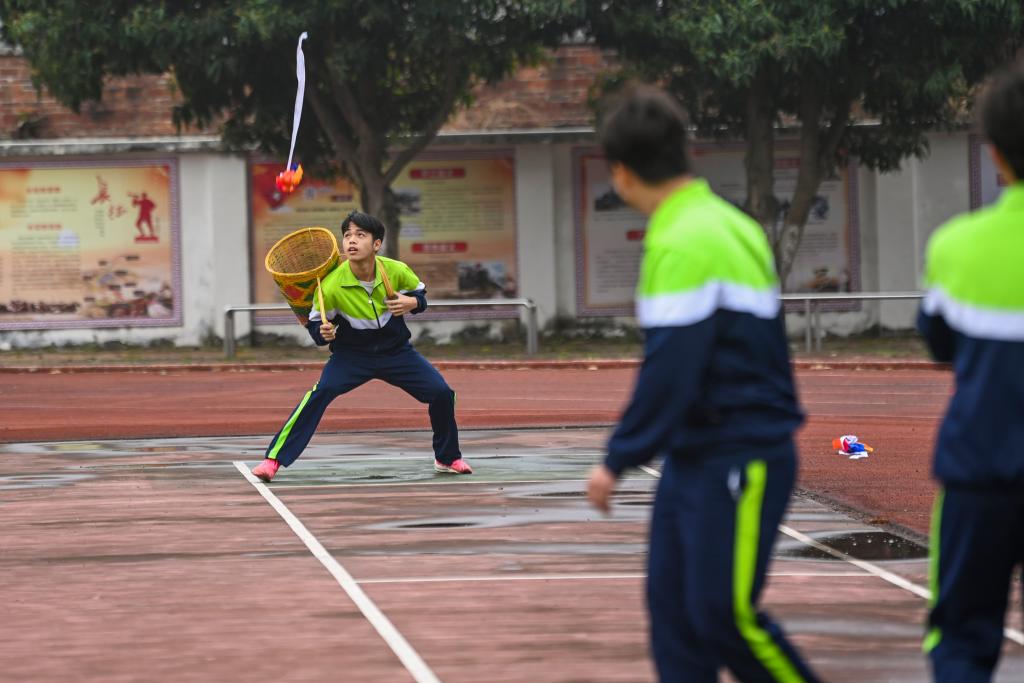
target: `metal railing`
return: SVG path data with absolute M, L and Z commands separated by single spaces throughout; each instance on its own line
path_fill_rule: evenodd
M 804 314 L 806 319 L 805 336 L 805 347 L 807 352 L 812 352 L 812 339 L 814 348 L 818 351 L 822 351 L 822 337 L 820 321 L 820 301 L 876 300 L 899 300 L 920 299 L 924 297 L 924 292 L 851 292 L 849 293 L 838 293 L 784 294 L 780 297 L 783 302 L 790 301 L 804 301 Z
M 526 354 L 535 355 L 538 351 L 538 341 L 539 335 L 536 304 L 530 299 L 466 299 L 464 300 L 430 300 L 429 308 L 448 307 L 479 307 L 512 306 L 525 308 L 527 313 Z M 224 313 L 224 353 L 227 360 L 235 357 L 236 350 L 235 327 L 235 312 L 279 311 L 291 311 L 287 304 L 245 304 L 226 306 Z M 482 319 L 490 316 L 491 311 L 487 311 L 488 315 L 477 315 L 483 311 L 470 311 L 465 315 L 465 319 Z
M 804 301 L 805 329 L 805 347 L 807 352 L 822 350 L 822 337 L 820 316 L 820 303 L 824 301 L 889 300 L 907 300 L 920 299 L 924 296 L 923 292 L 854 292 L 850 293 L 794 293 L 781 295 L 781 301 Z M 526 353 L 534 356 L 538 351 L 538 340 L 539 334 L 536 305 L 531 299 L 468 299 L 464 300 L 439 300 L 430 302 L 430 307 L 475 307 L 512 306 L 525 308 L 527 313 Z M 246 304 L 225 307 L 224 330 L 224 354 L 227 359 L 234 358 L 236 351 L 235 328 L 235 312 L 281 311 L 286 312 L 291 310 L 287 304 Z M 489 316 L 474 316 L 472 311 L 465 319 L 481 319 Z

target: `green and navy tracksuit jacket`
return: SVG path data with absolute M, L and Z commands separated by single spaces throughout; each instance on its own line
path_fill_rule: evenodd
M 338 397 L 374 379 L 379 379 L 400 388 L 422 403 L 428 404 L 428 413 L 433 433 L 434 457 L 442 464 L 450 464 L 461 457 L 455 415 L 455 394 L 437 370 L 409 344 L 411 335 L 403 316 L 393 316 L 384 305 L 386 294 L 381 273 L 386 271 L 394 290 L 416 297 L 418 304 L 412 312 L 420 312 L 426 308 L 425 286 L 407 265 L 395 260 L 378 257 L 375 282 L 369 294 L 352 272 L 350 263 L 346 261 L 326 276 L 321 282 L 324 304 L 323 318 L 337 325 L 336 338 L 330 344 L 331 352 L 318 381 L 302 398 L 286 422 L 267 446 L 266 456 L 287 467 L 299 457 L 308 444 L 329 404 Z M 318 297 L 314 296 L 314 305 L 307 328 L 317 345 L 327 345 L 320 332 L 322 312 L 318 308 Z
M 660 452 L 699 458 L 713 453 L 774 445 L 788 440 L 802 420 L 795 393 L 781 315 L 773 257 L 761 227 L 743 212 L 713 194 L 705 180 L 694 180 L 664 201 L 650 217 L 636 298 L 636 317 L 645 334 L 645 356 L 633 397 L 609 444 L 606 465 L 615 473 L 646 462 Z
M 314 295 L 314 304 L 306 327 L 315 343 L 320 346 L 329 344 L 321 334 L 319 329 L 324 318 L 337 326 L 336 337 L 330 344 L 331 351 L 340 348 L 375 354 L 389 353 L 402 347 L 410 341 L 411 334 L 402 316 L 393 316 L 385 305 L 386 292 L 380 270 L 385 268 L 394 291 L 417 298 L 418 304 L 411 312 L 415 314 L 427 309 L 426 287 L 408 265 L 400 261 L 378 256 L 374 288 L 370 295 L 352 272 L 349 262 L 345 261 L 323 278 L 321 283 L 326 314 L 319 311 L 319 297 Z
M 794 389 L 772 254 L 761 227 L 748 216 L 713 194 L 705 180 L 692 180 L 661 202 L 649 221 L 637 294 L 637 318 L 645 333 L 645 356 L 632 399 L 609 443 L 605 465 L 614 472 L 642 464 L 660 452 L 666 455 L 652 511 L 647 585 L 652 653 L 661 681 L 717 682 L 719 667 L 728 667 L 738 680 L 754 682 L 813 683 L 819 681 L 771 618 L 757 609 L 775 537 L 795 481 L 796 457 L 791 435 L 802 420 Z
M 935 359 L 952 363 L 957 385 L 938 433 L 933 472 L 941 484 L 933 512 L 929 551 L 932 594 L 924 648 L 931 658 L 938 683 L 976 683 L 991 681 L 1002 645 L 1006 605 L 1012 571 L 1024 553 L 1024 453 L 1020 450 L 1024 437 L 1024 268 L 1024 181 L 1008 186 L 994 205 L 953 219 L 938 229 L 928 243 L 924 284 L 926 291 L 917 323 Z
M 1007 187 L 997 203 L 981 210 L 956 217 L 938 229 L 928 243 L 924 281 L 926 292 L 917 323 L 935 359 L 953 364 L 957 388 L 940 429 L 933 473 L 946 485 L 997 486 L 1024 485 L 1024 337 L 1024 181 Z

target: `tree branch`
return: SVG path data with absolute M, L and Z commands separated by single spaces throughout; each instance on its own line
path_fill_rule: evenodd
M 801 124 L 800 136 L 801 174 L 806 169 L 817 175 L 821 172 L 819 154 L 820 144 L 821 116 L 824 104 L 822 94 L 817 88 L 810 86 L 801 87 L 799 107 L 798 111 Z M 808 163 L 813 164 L 813 168 L 807 168 Z
M 348 166 L 354 166 L 353 169 L 357 175 L 361 176 L 361 169 L 356 165 L 351 164 L 351 160 L 356 159 L 356 151 L 353 142 L 338 125 L 334 114 L 314 83 L 312 88 L 307 89 L 307 95 L 320 124 L 330 140 L 338 158 Z M 358 177 L 357 182 L 362 180 Z
M 823 166 L 832 164 L 839 144 L 848 127 L 853 100 L 852 95 L 847 95 L 838 104 L 834 112 L 828 129 L 821 144 L 820 154 L 821 162 Z
M 774 194 L 774 111 L 770 95 L 770 82 L 767 72 L 762 69 L 757 75 L 746 96 L 746 148 L 744 162 L 746 170 L 747 194 L 745 210 L 763 226 L 774 251 L 780 238 L 776 223 L 778 202 Z
M 824 104 L 823 97 L 819 89 L 806 85 L 801 89 L 798 113 L 801 121 L 800 144 L 800 162 L 796 184 L 789 209 L 784 220 L 778 252 L 780 281 L 784 288 L 791 271 L 796 254 L 801 242 L 811 207 L 820 185 L 823 167 L 821 163 L 820 149 L 821 116 Z
M 405 166 L 436 138 L 437 133 L 446 122 L 450 116 L 459 92 L 457 75 L 458 67 L 453 59 L 449 59 L 445 70 L 443 88 L 444 96 L 442 102 L 426 125 L 423 131 L 405 148 L 395 156 L 384 175 L 385 183 L 389 185 L 394 181 Z
M 343 78 L 326 59 L 321 65 L 328 76 L 326 80 L 333 98 L 343 118 L 355 134 L 355 148 L 357 155 L 353 157 L 366 165 L 379 163 L 380 152 L 373 127 L 369 123 L 360 108 L 357 100 Z

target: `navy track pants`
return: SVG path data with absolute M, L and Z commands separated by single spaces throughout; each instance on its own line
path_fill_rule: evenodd
M 280 431 L 275 435 L 266 451 L 266 458 L 277 459 L 281 465 L 287 467 L 298 458 L 312 437 L 328 405 L 336 398 L 373 379 L 380 379 L 405 391 L 419 402 L 428 404 L 428 412 L 433 432 L 433 447 L 435 458 L 446 465 L 461 457 L 455 415 L 455 393 L 436 369 L 409 344 L 396 351 L 386 355 L 366 354 L 343 350 L 334 352 L 325 364 L 320 379 L 302 399 Z
M 652 513 L 648 587 L 652 647 L 656 667 L 662 683 L 717 683 L 719 668 L 727 668 L 743 683 L 777 682 L 810 683 L 818 681 L 775 622 L 757 608 L 778 526 L 785 512 L 795 480 L 795 455 L 791 443 L 760 454 L 755 450 L 740 457 L 721 455 L 695 459 L 667 456 Z
M 1024 491 L 1018 488 L 996 489 L 947 487 L 939 492 L 933 512 L 930 546 L 930 578 L 932 598 L 924 647 L 930 658 L 935 680 L 939 683 L 988 683 L 992 679 L 1004 640 L 1003 632 L 1013 569 L 1024 560 Z

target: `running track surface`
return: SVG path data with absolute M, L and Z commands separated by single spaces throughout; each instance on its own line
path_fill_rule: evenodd
M 930 468 L 936 430 L 952 390 L 952 375 L 945 371 L 920 369 L 856 370 L 822 368 L 797 371 L 799 390 L 809 420 L 798 435 L 801 455 L 800 489 L 838 504 L 874 524 L 890 524 L 925 535 L 934 491 Z M 72 373 L 55 371 L 0 375 L 0 442 L 10 442 L 188 436 L 273 435 L 301 397 L 318 378 L 318 370 L 303 365 L 303 369 L 202 372 L 177 371 Z M 458 420 L 463 428 L 589 425 L 613 425 L 630 394 L 637 370 L 627 367 L 578 366 L 571 369 L 520 368 L 500 369 L 449 368 L 439 367 L 458 395 Z M 337 400 L 327 412 L 320 431 L 420 429 L 429 427 L 425 408 L 399 390 L 379 382 L 373 382 Z M 854 433 L 877 450 L 868 459 L 850 460 L 832 451 L 832 438 Z

